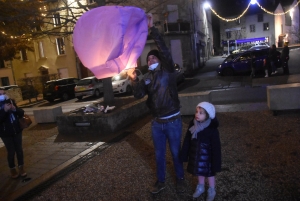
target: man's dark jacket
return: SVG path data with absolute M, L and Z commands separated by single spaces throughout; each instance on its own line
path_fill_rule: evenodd
M 177 113 L 180 109 L 180 104 L 178 96 L 176 78 L 175 70 L 173 61 L 170 53 L 164 41 L 156 28 L 152 26 L 151 30 L 150 35 L 155 42 L 158 48 L 161 63 L 158 67 L 153 70 L 149 70 L 144 76 L 143 80 L 138 80 L 132 81 L 133 90 L 135 98 L 143 98 L 146 94 L 148 97 L 146 103 L 152 113 L 153 117 L 162 117 Z

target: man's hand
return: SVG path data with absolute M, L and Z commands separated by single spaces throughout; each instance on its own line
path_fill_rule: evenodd
M 137 76 L 136 71 L 135 73 L 135 68 L 132 68 L 127 70 L 127 74 L 132 80 L 136 80 Z
M 153 27 L 153 17 L 151 13 L 149 13 L 147 14 L 148 22 L 148 26 L 149 28 Z

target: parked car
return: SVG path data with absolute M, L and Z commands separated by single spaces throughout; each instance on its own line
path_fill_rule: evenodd
M 44 84 L 43 93 L 43 99 L 49 101 L 49 102 L 53 102 L 54 100 L 59 98 L 65 101 L 72 97 L 75 97 L 74 87 L 75 87 L 79 79 L 75 78 L 61 78 L 63 79 L 53 80 L 48 81 Z
M 229 55 L 219 66 L 217 70 L 218 74 L 221 75 L 227 76 L 231 76 L 238 73 L 244 73 L 251 72 L 251 54 L 255 54 L 255 61 L 256 71 L 263 71 L 264 69 L 263 65 L 263 61 L 269 54 L 269 48 L 264 48 L 266 49 L 254 50 L 250 50 L 243 53 Z M 278 52 L 278 59 L 276 63 L 277 68 L 280 68 L 281 66 L 280 52 L 276 51 Z
M 113 92 L 117 94 L 123 93 L 132 94 L 132 88 L 130 79 L 125 69 L 118 74 L 112 77 L 112 82 Z M 135 70 L 138 78 L 141 79 L 143 78 L 143 76 L 142 72 L 138 69 Z
M 251 50 L 257 50 L 270 48 L 270 47 L 267 43 L 263 42 L 259 43 L 258 43 L 253 46 L 250 48 L 248 49 Z
M 91 95 L 97 97 L 99 97 L 102 92 L 103 94 L 103 83 L 101 79 L 98 79 L 94 76 L 90 77 L 84 78 L 80 80 L 79 81 L 75 87 L 75 97 L 80 100 L 81 100 L 83 96 Z

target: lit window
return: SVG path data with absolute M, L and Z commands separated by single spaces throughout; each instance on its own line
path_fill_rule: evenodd
M 269 23 L 263 23 L 263 29 L 264 31 L 268 31 L 269 29 Z
M 27 54 L 26 49 L 21 49 L 20 54 L 21 60 L 24 61 L 28 61 L 27 56 Z
M 65 54 L 65 49 L 64 38 L 56 38 L 56 42 L 57 50 L 58 55 L 62 55 Z
M 250 25 L 250 32 L 255 32 L 255 25 Z
M 41 58 L 45 58 L 44 50 L 42 41 L 39 41 L 38 44 L 39 57 Z
M 54 27 L 59 26 L 61 25 L 60 16 L 60 14 L 59 13 L 55 13 L 53 16 L 53 19 Z

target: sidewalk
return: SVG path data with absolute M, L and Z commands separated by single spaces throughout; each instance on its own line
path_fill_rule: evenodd
M 13 200 L 20 197 L 16 200 L 102 200 L 106 201 L 141 200 L 173 201 L 192 200 L 191 196 L 196 185 L 196 178 L 186 173 L 186 194 L 175 194 L 175 179 L 170 153 L 167 154 L 167 188 L 158 195 L 151 195 L 148 190 L 155 181 L 155 165 L 153 147 L 150 134 L 151 116 L 146 116 L 120 133 L 124 138 L 107 143 L 100 146 L 102 142 L 58 142 L 59 136 L 55 134 L 55 128 L 49 125 L 49 135 L 24 151 L 28 173 L 31 180 L 23 183 L 21 179 L 15 180 L 9 179 L 7 175 L 3 175 L 4 169 L 1 167 L 3 186 L 6 186 L 6 197 L 2 197 L 1 200 Z M 300 196 L 299 171 L 300 162 L 299 157 L 300 115 L 299 111 L 285 112 L 275 118 L 268 109 L 261 111 L 239 112 L 218 112 L 217 116 L 220 122 L 220 132 L 222 145 L 223 159 L 222 171 L 217 178 L 217 192 L 216 201 L 263 200 L 267 201 L 282 200 L 299 200 Z M 183 120 L 183 134 L 186 131 L 188 124 L 192 117 L 187 115 Z M 27 139 L 34 133 L 24 132 Z M 204 194 L 197 200 L 204 200 Z
M 148 186 L 155 182 L 155 167 L 153 147 L 150 134 L 151 116 L 146 116 L 125 129 L 111 134 L 108 138 L 88 139 L 83 135 L 81 139 L 75 138 L 67 138 L 58 134 L 56 124 L 36 124 L 33 117 L 33 124 L 23 131 L 23 143 L 26 169 L 28 177 L 15 180 L 10 179 L 7 165 L 5 148 L 0 146 L 0 200 L 116 200 L 190 200 L 196 184 L 196 179 L 187 174 L 186 178 L 187 184 L 187 192 L 181 195 L 176 194 L 171 158 L 168 151 L 167 186 L 165 191 L 153 197 L 148 191 Z M 217 195 L 216 200 L 299 200 L 300 196 L 299 171 L 300 163 L 299 142 L 300 130 L 299 126 L 300 120 L 300 111 L 286 111 L 275 117 L 267 107 L 266 102 L 255 102 L 257 103 L 221 104 L 216 105 L 217 115 L 219 119 L 223 156 L 223 168 L 217 180 Z M 183 134 L 186 131 L 188 124 L 192 117 L 187 115 L 183 120 Z M 300 75 L 291 75 L 287 80 L 299 81 Z M 254 79 L 253 83 L 257 85 L 261 82 L 267 82 L 266 79 Z M 204 199 L 204 194 L 199 200 Z

